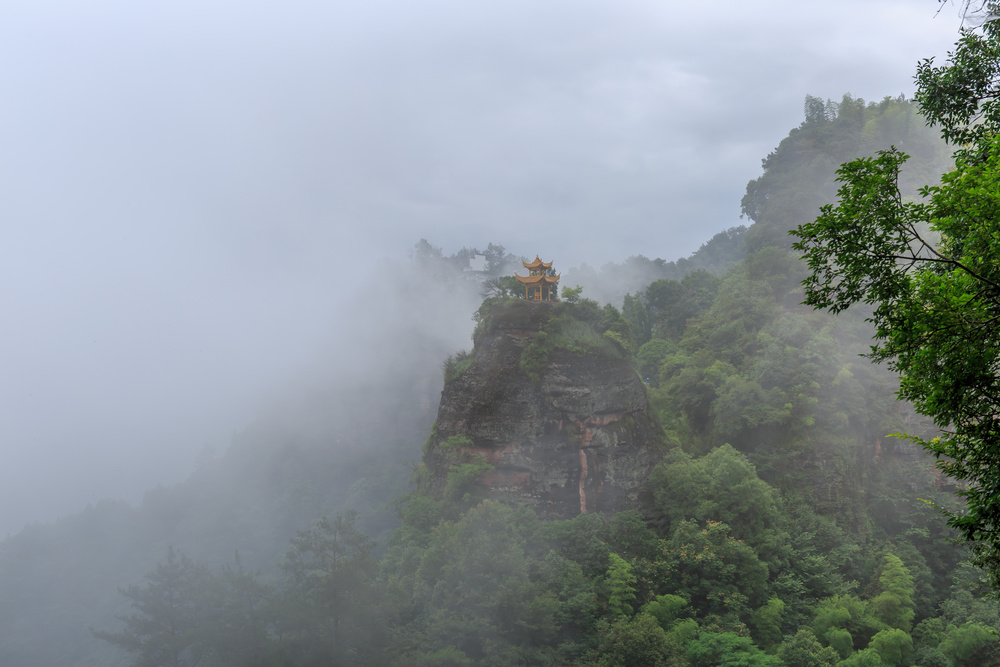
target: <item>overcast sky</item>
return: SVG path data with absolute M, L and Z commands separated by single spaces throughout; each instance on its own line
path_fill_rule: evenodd
M 181 480 L 206 444 L 221 451 L 275 389 L 290 384 L 336 341 L 351 300 L 383 257 L 403 259 L 421 236 L 448 252 L 493 241 L 566 268 L 585 262 L 597 266 L 638 254 L 671 260 L 689 254 L 718 231 L 739 223 L 739 201 L 747 181 L 759 175 L 761 159 L 801 120 L 804 95 L 838 99 L 845 91 L 869 100 L 911 92 L 916 61 L 945 54 L 958 35 L 957 7 L 937 11 L 935 0 L 650 2 L 637 1 L 367 2 L 172 0 L 12 0 L 0 8 L 0 536 L 30 521 L 50 520 L 104 497 L 137 500 L 145 487 Z

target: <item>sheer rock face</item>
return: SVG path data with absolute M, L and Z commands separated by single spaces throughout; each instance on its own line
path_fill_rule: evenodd
M 639 507 L 642 485 L 662 455 L 661 430 L 651 413 L 644 386 L 625 355 L 552 349 L 534 380 L 521 367 L 521 356 L 556 305 L 526 301 L 508 306 L 505 311 L 478 339 L 467 371 L 444 386 L 434 437 L 425 460 L 433 472 L 433 486 L 443 489 L 450 464 L 457 456 L 468 461 L 481 454 L 494 468 L 479 479 L 493 499 L 528 505 L 544 518 L 569 518 L 585 511 L 612 512 Z M 469 439 L 472 445 L 446 450 L 438 445 L 456 434 Z

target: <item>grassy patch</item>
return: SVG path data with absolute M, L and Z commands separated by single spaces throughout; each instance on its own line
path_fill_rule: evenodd
M 439 447 L 446 449 L 456 449 L 464 447 L 471 447 L 475 443 L 469 438 L 462 435 L 454 435 L 439 443 Z
M 540 377 L 553 351 L 560 350 L 582 355 L 586 354 L 607 355 L 622 359 L 625 349 L 615 337 L 598 332 L 592 324 L 575 318 L 566 309 L 560 315 L 550 318 L 521 353 L 520 367 L 534 383 L 540 382 Z

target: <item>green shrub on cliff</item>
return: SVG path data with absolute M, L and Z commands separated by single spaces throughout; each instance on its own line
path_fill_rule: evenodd
M 447 384 L 461 377 L 468 369 L 472 363 L 472 358 L 469 352 L 462 351 L 451 355 L 450 354 L 443 365 L 444 375 L 444 382 Z
M 576 303 L 545 303 L 523 302 L 523 306 L 514 305 L 515 308 L 546 308 L 535 320 L 537 331 L 521 353 L 520 367 L 533 382 L 539 382 L 543 371 L 554 351 L 564 351 L 573 354 L 607 356 L 620 359 L 630 354 L 633 346 L 630 327 L 617 309 L 609 304 L 602 308 L 588 298 Z M 504 313 L 510 318 L 514 315 L 508 306 L 502 304 L 503 313 L 492 312 L 496 305 L 490 307 L 480 322 L 488 322 L 487 327 L 496 326 L 504 321 Z

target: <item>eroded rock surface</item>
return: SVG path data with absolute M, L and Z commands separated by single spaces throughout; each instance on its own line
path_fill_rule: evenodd
M 643 384 L 625 354 L 591 349 L 584 352 L 554 347 L 537 368 L 534 380 L 521 366 L 522 352 L 546 326 L 551 315 L 564 312 L 565 304 L 520 302 L 506 305 L 502 317 L 494 317 L 486 331 L 480 333 L 467 370 L 444 387 L 434 438 L 425 460 L 433 472 L 434 484 L 441 489 L 457 453 L 439 444 L 460 435 L 472 442 L 460 448 L 462 456 L 482 455 L 494 468 L 479 478 L 493 499 L 530 505 L 543 518 L 568 518 L 587 511 L 611 512 L 639 506 L 642 486 L 650 471 L 662 455 L 661 430 L 652 417 Z

